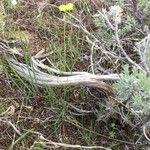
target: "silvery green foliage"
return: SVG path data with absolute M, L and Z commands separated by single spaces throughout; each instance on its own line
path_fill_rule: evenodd
M 118 96 L 121 101 L 129 108 L 140 116 L 149 116 L 150 114 L 150 78 L 148 77 L 143 73 L 139 71 L 135 68 L 133 68 L 133 70 L 131 74 L 129 72 L 129 67 L 127 64 L 125 67 L 124 65 L 124 70 L 121 76 L 121 78 L 114 86 L 118 93 Z
M 111 29 L 109 28 L 108 27 L 107 23 L 106 23 L 104 18 L 100 16 L 99 17 L 95 17 L 94 20 L 95 23 L 98 28 L 95 34 L 96 34 L 97 38 L 101 41 L 102 41 L 102 42 L 104 45 L 106 49 L 110 49 L 110 45 L 111 47 L 113 40 L 112 42 L 112 37 L 113 33 Z
M 141 12 L 143 18 L 146 25 L 148 25 L 150 28 L 150 18 L 149 20 L 150 12 L 150 0 L 139 0 L 138 7 Z
M 150 32 L 147 36 L 140 41 L 136 43 L 134 48 L 135 50 L 136 51 L 137 51 L 140 57 L 142 63 L 143 60 L 147 65 L 149 70 L 150 70 L 150 59 L 149 61 L 150 55 Z
M 121 23 L 121 19 L 123 10 L 120 6 L 116 5 L 112 6 L 111 6 L 109 11 L 108 12 L 108 16 L 109 20 L 112 20 L 116 23 L 114 24 L 118 24 L 117 25 Z
M 102 44 L 103 42 L 105 48 L 109 50 L 112 44 L 113 43 L 114 43 L 113 35 L 113 31 L 112 30 L 108 24 L 105 18 L 107 18 L 111 23 L 113 27 L 117 26 L 118 28 L 118 24 L 122 23 L 121 22 L 121 19 L 123 10 L 120 6 L 116 5 L 109 7 L 109 11 L 103 11 L 103 16 L 101 15 L 96 16 L 94 19 L 95 23 L 98 28 L 97 33 L 96 31 L 96 35 L 101 42 L 102 39 Z
M 118 31 L 119 37 L 124 36 L 129 33 L 131 32 L 135 32 L 135 27 L 137 27 L 137 23 L 134 16 L 130 16 L 129 14 L 125 14 L 123 11 L 123 8 L 125 8 L 118 5 L 113 5 L 115 6 L 111 6 L 108 11 L 104 12 L 102 12 L 105 17 L 109 20 L 113 27 L 117 27 L 118 29 Z M 114 33 L 108 24 L 105 18 L 101 15 L 95 15 L 94 20 L 96 25 L 98 29 L 95 34 L 96 34 L 97 38 L 102 42 L 102 46 L 104 43 L 104 48 L 108 49 L 106 50 L 111 50 L 112 47 L 111 47 L 113 44 L 115 48 L 115 46 Z
M 150 13 L 150 0 L 139 0 L 137 3 L 136 1 L 137 9 L 135 13 L 134 14 L 134 9 L 132 5 L 131 1 L 117 0 L 112 2 L 111 0 L 102 0 L 102 2 L 108 6 L 109 6 L 109 11 L 105 13 L 107 14 L 109 18 L 111 23 L 113 24 L 113 21 L 114 19 L 120 23 L 118 31 L 119 36 L 124 36 L 129 35 L 132 33 L 136 33 L 136 35 L 140 34 L 142 34 L 138 31 L 141 30 L 141 24 L 138 22 L 136 17 L 135 16 L 138 11 L 141 15 L 141 19 L 144 21 L 143 24 L 146 29 L 149 27 L 150 29 L 150 23 L 149 19 Z M 97 24 L 98 29 L 97 33 L 96 33 L 99 38 L 99 39 L 103 39 L 104 41 L 108 41 L 106 45 L 111 45 L 110 41 L 111 42 L 115 42 L 110 38 L 113 36 L 111 30 L 108 25 L 102 17 L 103 16 L 99 16 L 94 18 L 95 22 L 96 26 Z
M 17 5 L 17 0 L 11 0 L 10 2 L 12 3 L 10 4 L 14 6 Z
M 124 0 L 114 0 L 116 1 L 108 0 L 100 0 L 101 2 L 102 3 L 103 3 L 108 6 L 117 5 L 121 6 L 122 7 L 124 3 Z

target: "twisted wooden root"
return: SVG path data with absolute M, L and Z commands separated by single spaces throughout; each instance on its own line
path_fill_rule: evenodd
M 53 68 L 46 65 L 41 61 L 38 61 L 42 58 L 47 58 L 48 54 L 47 53 L 46 55 L 44 50 L 42 50 L 37 54 L 35 56 L 31 57 L 31 65 L 24 64 L 20 62 L 17 61 L 14 57 L 14 56 L 17 57 L 17 56 L 24 57 L 20 52 L 12 50 L 8 45 L 9 45 L 6 41 L 0 40 L 0 53 L 6 53 L 6 54 L 8 57 L 9 63 L 12 68 L 13 69 L 22 77 L 24 78 L 31 83 L 40 86 L 48 85 L 49 86 L 55 87 L 72 86 L 86 86 L 98 88 L 106 92 L 112 92 L 112 87 L 108 84 L 103 81 L 104 80 L 118 80 L 119 78 L 120 77 L 116 74 L 104 75 L 96 75 L 86 72 L 64 72 L 59 70 L 54 67 Z
M 104 80 L 118 80 L 119 78 L 120 77 L 116 74 L 106 75 L 97 75 L 91 74 L 87 72 L 65 72 L 61 71 L 58 69 L 52 68 L 44 64 L 43 62 L 39 61 L 40 60 L 38 59 L 43 57 L 43 50 L 42 52 L 40 51 L 37 55 L 32 57 L 31 60 L 31 66 L 19 62 L 15 59 L 13 57 L 9 57 L 9 61 L 11 66 L 20 76 L 24 78 L 31 83 L 33 83 L 39 86 L 49 85 L 50 86 L 54 87 L 73 86 L 86 86 L 98 88 L 106 92 L 112 92 L 112 87 L 108 84 L 103 81 Z M 54 74 L 56 75 L 52 75 L 52 74 Z

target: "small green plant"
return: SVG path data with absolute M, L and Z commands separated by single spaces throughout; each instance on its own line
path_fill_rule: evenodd
M 143 18 L 145 23 L 148 25 L 150 24 L 150 20 L 148 19 L 150 15 L 150 10 L 149 12 L 150 8 L 150 1 L 148 0 L 140 0 L 138 4 L 139 9 L 142 13 Z
M 112 130 L 112 131 L 109 132 L 109 137 L 111 138 L 115 138 L 116 136 L 116 132 Z
M 130 73 L 128 64 L 125 67 L 124 65 L 124 70 L 119 81 L 115 84 L 115 88 L 118 92 L 118 96 L 123 103 L 135 113 L 142 117 L 143 116 L 149 116 L 150 114 L 150 78 L 145 74 L 135 68 L 132 69 L 132 73 Z
M 4 3 L 9 7 L 7 8 L 12 9 L 16 8 L 19 3 L 19 0 L 4 0 Z

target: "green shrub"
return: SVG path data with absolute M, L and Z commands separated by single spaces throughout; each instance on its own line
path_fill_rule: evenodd
M 149 116 L 150 114 L 150 78 L 145 75 L 147 74 L 145 74 L 140 71 L 139 71 L 135 68 L 133 68 L 132 72 L 130 75 L 129 67 L 127 64 L 125 67 L 124 65 L 124 70 L 121 76 L 121 78 L 114 86 L 118 93 L 118 96 L 121 101 L 129 108 L 135 113 L 142 117 L 143 116 Z

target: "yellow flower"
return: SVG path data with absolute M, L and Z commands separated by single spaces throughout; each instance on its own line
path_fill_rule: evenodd
M 70 11 L 74 9 L 74 4 L 73 3 L 69 3 L 65 5 L 61 5 L 58 7 L 60 11 L 65 12 Z
M 66 5 L 61 5 L 57 8 L 59 8 L 59 10 L 64 12 L 65 10 L 66 12 Z
M 66 6 L 66 8 L 69 12 L 70 11 L 74 9 L 74 4 L 70 3 L 69 2 Z

